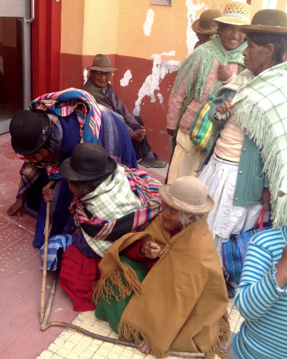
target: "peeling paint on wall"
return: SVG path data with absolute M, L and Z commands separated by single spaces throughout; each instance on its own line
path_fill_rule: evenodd
M 193 0 L 186 0 L 185 4 L 187 8 L 187 19 L 186 40 L 188 55 L 193 51 L 195 43 L 199 40 L 198 39 L 196 35 L 192 29 L 192 24 L 196 19 L 196 13 L 200 10 L 205 11 L 203 10 L 207 9 L 205 5 L 203 3 L 195 4 L 194 5 Z
M 147 11 L 146 18 L 145 22 L 143 26 L 144 33 L 146 36 L 150 36 L 153 23 L 154 23 L 154 11 L 151 9 L 150 9 Z
M 147 76 L 138 93 L 138 97 L 135 103 L 133 114 L 137 117 L 140 113 L 140 108 L 142 100 L 145 96 L 149 96 L 152 102 L 156 102 L 155 91 L 160 90 L 159 85 L 160 81 L 165 77 L 167 73 L 171 73 L 178 70 L 181 64 L 179 61 L 172 60 L 168 61 L 163 61 L 162 58 L 163 55 L 168 56 L 175 56 L 176 51 L 171 51 L 167 53 L 165 52 L 161 54 L 152 54 L 153 62 L 153 66 L 151 75 Z M 193 0 L 186 0 L 185 3 L 187 10 L 187 18 L 186 39 L 187 51 L 188 55 L 193 51 L 195 43 L 198 41 L 196 34 L 192 30 L 191 25 L 196 19 L 196 13 L 200 10 L 204 10 L 207 8 L 203 2 L 196 4 L 194 4 Z M 153 23 L 154 19 L 154 13 L 150 8 L 147 12 L 146 20 L 144 26 L 145 35 L 149 36 L 151 32 L 151 27 Z M 164 99 L 165 98 L 158 92 L 157 97 L 162 104 Z
M 133 111 L 134 116 L 138 116 L 140 113 L 140 107 L 142 100 L 145 96 L 149 96 L 151 99 L 151 103 L 156 101 L 155 95 L 155 91 L 160 89 L 159 86 L 160 81 L 167 75 L 165 74 L 171 73 L 178 70 L 180 66 L 180 62 L 175 60 L 165 61 L 162 60 L 162 56 L 175 56 L 175 51 L 171 51 L 167 53 L 165 52 L 161 54 L 153 54 L 152 57 L 154 59 L 153 62 L 152 74 L 148 76 L 138 92 L 138 98 L 135 103 L 135 107 Z
M 130 70 L 127 70 L 124 75 L 124 77 L 120 80 L 120 84 L 123 88 L 124 87 L 128 86 L 129 83 L 132 78 L 132 75 Z

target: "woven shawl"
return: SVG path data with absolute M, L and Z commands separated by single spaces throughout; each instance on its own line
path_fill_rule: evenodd
M 189 56 L 185 59 L 178 73 L 173 89 L 173 93 L 177 92 L 181 83 L 186 77 L 185 98 L 188 97 L 193 86 L 195 86 L 195 99 L 202 99 L 204 94 L 205 84 L 210 71 L 215 65 L 215 61 L 218 60 L 221 64 L 226 65 L 229 63 L 236 63 L 244 66 L 244 59 L 242 53 L 247 45 L 245 42 L 235 49 L 230 51 L 225 50 L 222 44 L 220 37 L 216 36 L 213 39 L 200 46 Z M 214 95 L 222 85 L 222 81 L 218 80 L 213 87 L 209 95 Z
M 279 187 L 287 188 L 287 63 L 285 62 L 266 70 L 258 75 L 253 79 L 239 89 L 233 100 L 235 107 L 237 124 L 241 126 L 249 137 L 255 141 L 256 145 L 260 148 L 264 166 L 263 170 L 267 175 L 270 185 L 272 217 L 274 227 L 279 227 L 283 225 L 287 225 L 287 195 L 279 199 L 277 193 Z
M 159 195 L 159 189 L 161 183 L 143 171 L 134 169 L 129 169 L 123 166 L 119 165 L 118 176 L 125 176 L 130 193 L 129 195 L 122 193 L 115 182 L 110 181 L 110 187 L 115 183 L 118 193 L 116 193 L 110 188 L 108 192 L 97 195 L 89 199 L 88 211 L 85 202 L 75 199 L 70 208 L 71 212 L 74 213 L 76 220 L 81 226 L 84 237 L 88 244 L 98 255 L 103 256 L 105 251 L 111 246 L 112 242 L 129 232 L 134 232 L 142 230 L 151 220 L 161 212 L 161 199 Z M 114 205 L 123 207 L 118 214 L 112 210 L 112 206 L 111 202 L 115 202 Z M 103 215 L 104 217 L 99 216 L 99 213 Z M 124 194 L 126 198 L 122 198 Z M 128 201 L 133 203 L 125 203 Z M 109 216 L 106 215 L 110 212 Z
M 124 311 L 118 326 L 118 332 L 120 337 L 130 341 L 132 337 L 137 343 L 141 336 L 150 345 L 155 356 L 160 357 L 166 356 L 171 349 L 179 351 L 196 352 L 204 352 L 206 359 L 214 358 L 214 355 L 224 356 L 222 349 L 228 338 L 229 330 L 228 320 L 225 314 L 228 302 L 225 284 L 220 263 L 212 236 L 209 230 L 205 217 L 191 224 L 171 238 L 169 233 L 165 230 L 162 224 L 162 215 L 160 214 L 140 233 L 126 235 L 114 243 L 100 263 L 101 279 L 94 288 L 96 296 L 101 296 L 107 301 L 113 297 L 114 293 L 108 284 L 109 280 L 118 287 L 120 297 L 115 299 L 125 298 L 133 290 L 134 294 Z M 147 240 L 155 240 L 163 250 L 162 255 L 141 283 L 137 279 L 136 275 L 126 263 L 122 263 L 119 258 L 119 253 L 135 241 L 140 239 Z M 125 278 L 126 286 L 121 280 L 121 273 Z

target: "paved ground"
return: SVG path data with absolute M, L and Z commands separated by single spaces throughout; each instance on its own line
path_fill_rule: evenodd
M 0 358 L 7 359 L 82 359 L 88 358 L 97 359 L 128 359 L 153 358 L 143 355 L 137 350 L 96 340 L 73 330 L 53 327 L 41 332 L 39 320 L 40 297 L 42 278 L 40 267 L 41 262 L 38 249 L 32 247 L 32 242 L 35 224 L 35 219 L 26 214 L 22 218 L 7 216 L 7 210 L 15 199 L 19 177 L 19 172 L 22 162 L 13 152 L 10 145 L 10 137 L 8 133 L 0 136 L 0 237 Z M 56 321 L 72 322 L 95 333 L 110 337 L 116 338 L 107 323 L 97 320 L 92 312 L 79 313 L 73 312 L 71 300 L 61 289 L 58 284 L 49 320 Z M 228 307 L 232 332 L 237 332 L 242 320 L 231 299 Z M 163 182 L 165 177 L 166 169 L 151 169 L 151 173 Z M 49 273 L 46 288 L 46 302 L 50 290 L 52 275 Z

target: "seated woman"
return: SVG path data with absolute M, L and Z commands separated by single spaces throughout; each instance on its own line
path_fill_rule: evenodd
M 30 105 L 31 109 L 17 112 L 13 117 L 10 125 L 11 143 L 15 152 L 23 156 L 24 163 L 20 171 L 21 177 L 16 202 L 9 208 L 7 213 L 11 216 L 21 214 L 23 206 L 38 217 L 35 236 L 33 245 L 39 247 L 43 244 L 46 207 L 42 195 L 43 187 L 51 180 L 55 180 L 53 198 L 50 191 L 44 190 L 44 198 L 45 202 L 52 200 L 51 211 L 52 225 L 51 234 L 62 233 L 69 215 L 68 207 L 72 199 L 72 194 L 69 190 L 66 181 L 62 181 L 59 171 L 59 166 L 63 160 L 69 157 L 74 147 L 81 142 L 100 143 L 107 151 L 118 163 L 122 163 L 127 166 L 137 168 L 136 156 L 129 136 L 124 123 L 119 115 L 105 108 L 100 109 L 94 99 L 85 91 L 74 89 L 69 89 L 62 91 L 43 95 L 32 101 Z
M 151 177 L 145 172 L 118 165 L 106 152 L 104 148 L 99 145 L 90 143 L 82 143 L 75 146 L 70 158 L 66 159 L 60 166 L 60 173 L 68 182 L 69 187 L 75 197 L 70 209 L 73 214 L 71 226 L 66 226 L 65 233 L 72 235 L 72 245 L 68 246 L 62 258 L 60 272 L 60 284 L 73 300 L 73 310 L 78 311 L 92 310 L 96 307 L 92 302 L 92 286 L 99 276 L 98 264 L 111 244 L 125 234 L 142 230 L 161 210 L 161 200 L 158 193 L 161 183 Z
M 217 354 L 223 358 L 224 345 L 229 336 L 229 326 L 226 310 L 228 302 L 226 288 L 214 242 L 206 221 L 205 214 L 211 210 L 215 202 L 207 195 L 207 187 L 197 178 L 187 176 L 177 179 L 173 184 L 160 187 L 160 195 L 163 201 L 163 211 L 141 232 L 128 234 L 117 240 L 106 253 L 99 265 L 102 278 L 95 284 L 96 316 L 101 319 L 109 321 L 113 330 L 117 331 L 119 337 L 129 341 L 133 340 L 138 344 L 141 351 L 146 354 L 152 353 L 158 357 L 167 356 L 170 350 L 203 353 L 207 359 L 211 359 Z M 145 262 L 149 271 L 140 264 L 139 260 Z M 155 265 L 149 262 L 156 260 Z

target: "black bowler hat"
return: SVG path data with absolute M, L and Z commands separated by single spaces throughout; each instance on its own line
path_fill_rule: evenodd
M 13 148 L 15 152 L 25 156 L 33 154 L 40 150 L 44 146 L 48 140 L 49 136 L 51 132 L 51 125 L 50 120 L 48 116 L 44 111 L 38 110 L 23 110 L 14 114 L 11 120 L 9 129 L 11 136 L 11 143 Z
M 106 150 L 101 146 L 97 144 L 91 143 L 81 143 L 76 145 L 72 153 L 71 157 L 63 161 L 60 167 L 60 172 L 63 177 L 69 180 L 76 181 L 80 181 L 99 180 L 107 177 L 111 174 L 116 170 L 117 166 L 116 162 L 109 156 L 107 154 Z

